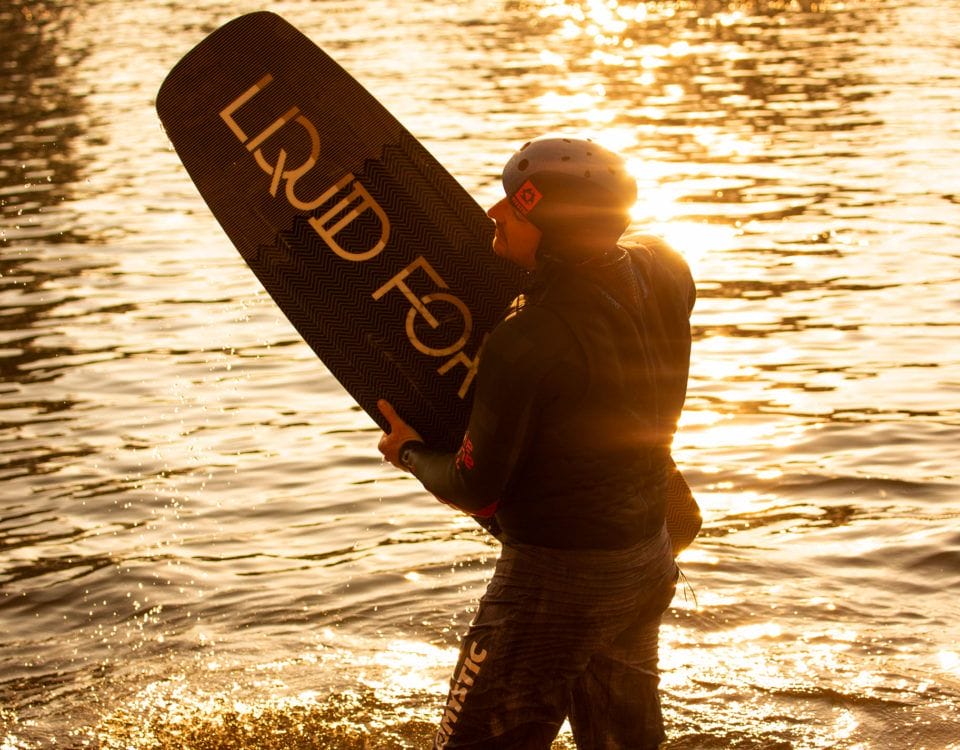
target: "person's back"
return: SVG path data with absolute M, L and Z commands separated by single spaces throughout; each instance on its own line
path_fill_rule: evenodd
M 670 462 L 669 448 L 685 394 L 690 346 L 688 315 L 694 292 L 687 266 L 662 243 L 647 237 L 647 244 L 612 254 L 608 261 L 574 269 L 557 262 L 538 271 L 539 281 L 516 318 L 504 326 L 503 334 L 539 343 L 526 351 L 530 362 L 502 360 L 499 352 L 491 352 L 492 365 L 542 373 L 533 395 L 531 432 L 522 448 L 523 454 L 498 506 L 497 518 L 504 531 L 515 540 L 549 547 L 610 549 L 626 547 L 658 532 L 664 517 L 663 484 Z M 527 394 L 499 394 L 501 408 L 525 408 L 515 400 Z

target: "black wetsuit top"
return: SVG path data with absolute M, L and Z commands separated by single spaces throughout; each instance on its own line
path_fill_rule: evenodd
M 458 454 L 440 453 L 420 444 L 405 445 L 404 460 L 425 488 L 444 501 L 474 515 L 494 515 L 506 538 L 523 543 L 563 549 L 612 549 L 628 547 L 660 531 L 664 517 L 663 484 L 670 458 L 670 446 L 685 397 L 690 355 L 689 317 L 696 291 L 686 262 L 661 241 L 645 237 L 642 244 L 578 266 L 542 259 L 523 305 L 493 331 L 482 352 L 469 426 Z

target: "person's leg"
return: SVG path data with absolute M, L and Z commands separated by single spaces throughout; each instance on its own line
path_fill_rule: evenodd
M 658 637 L 662 615 L 672 600 L 675 588 L 675 577 L 669 577 L 653 589 L 638 610 L 636 619 L 617 638 L 612 645 L 593 656 L 586 671 L 576 682 L 571 692 L 570 720 L 578 750 L 656 750 L 665 738 L 658 688 Z
M 556 553 L 505 548 L 475 618 L 461 644 L 460 655 L 450 682 L 450 689 L 434 745 L 435 749 L 548 750 L 567 714 L 570 686 L 586 667 L 605 629 L 605 623 L 596 616 L 596 607 L 580 605 L 583 594 L 569 584 L 570 576 L 556 565 Z
M 450 681 L 450 688 L 435 742 L 434 748 L 447 750 L 470 748 L 497 750 L 547 750 L 557 733 L 566 713 L 565 686 L 550 688 L 548 675 L 542 673 L 541 657 L 527 646 L 535 625 L 523 616 L 524 604 L 530 598 L 507 590 L 494 580 L 481 601 L 477 614 L 462 642 L 459 658 Z

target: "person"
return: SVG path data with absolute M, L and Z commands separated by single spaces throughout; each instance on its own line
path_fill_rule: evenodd
M 566 717 L 580 750 L 657 748 L 665 736 L 658 694 L 657 645 L 661 617 L 674 596 L 678 570 L 664 521 L 668 478 L 676 470 L 669 451 L 685 397 L 690 357 L 690 317 L 696 290 L 687 264 L 662 241 L 648 237 L 635 245 L 618 244 L 638 193 L 622 157 L 589 140 L 546 136 L 527 143 L 508 160 L 501 177 L 506 195 L 487 212 L 495 223 L 493 251 L 531 272 L 524 296 L 491 334 L 482 351 L 469 425 L 456 454 L 433 450 L 385 400 L 378 405 L 391 426 L 378 445 L 386 460 L 411 473 L 436 497 L 466 513 L 497 520 L 502 546 L 495 570 L 463 641 L 433 748 L 548 749 Z

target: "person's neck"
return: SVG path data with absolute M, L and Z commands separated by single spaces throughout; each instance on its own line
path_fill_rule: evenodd
M 625 252 L 615 241 L 606 244 L 590 247 L 578 246 L 574 248 L 569 247 L 543 246 L 538 251 L 536 268 L 538 272 L 550 266 L 557 266 L 573 270 L 588 270 L 592 268 L 600 268 L 616 262 L 621 259 Z

